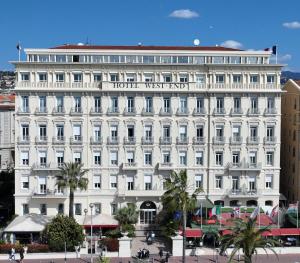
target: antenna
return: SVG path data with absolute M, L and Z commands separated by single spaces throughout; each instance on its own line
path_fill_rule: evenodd
M 196 46 L 199 46 L 200 42 L 200 40 L 198 39 L 194 39 L 193 43 L 195 47 Z

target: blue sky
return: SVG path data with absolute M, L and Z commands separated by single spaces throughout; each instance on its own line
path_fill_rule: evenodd
M 134 45 L 140 42 L 144 45 L 192 45 L 195 38 L 201 39 L 200 45 L 226 45 L 240 47 L 244 49 L 262 49 L 277 44 L 279 61 L 284 64 L 288 64 L 287 69 L 300 72 L 300 0 L 294 0 L 203 0 L 87 0 L 83 1 L 75 0 L 16 0 L 14 1 L 1 1 L 0 24 L 1 31 L 0 48 L 0 70 L 13 69 L 8 61 L 17 59 L 16 43 L 20 40 L 23 48 L 45 48 L 66 43 L 73 43 L 84 42 L 88 39 L 91 44 Z

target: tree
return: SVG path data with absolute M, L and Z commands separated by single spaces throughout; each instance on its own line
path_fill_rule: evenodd
M 244 255 L 244 263 L 252 263 L 252 256 L 257 253 L 257 248 L 262 248 L 267 254 L 267 249 L 271 250 L 277 257 L 276 253 L 272 247 L 281 245 L 278 241 L 268 238 L 263 237 L 262 234 L 263 232 L 270 231 L 268 227 L 260 228 L 261 229 L 256 228 L 256 220 L 249 217 L 245 220 L 238 218 L 232 220 L 233 224 L 232 230 L 231 228 L 232 233 L 225 235 L 221 238 L 221 251 L 225 251 L 228 248 L 233 246 L 234 247 L 229 259 L 229 262 L 231 262 L 238 251 L 242 248 Z
M 116 212 L 115 219 L 119 221 L 121 231 L 130 233 L 127 235 L 129 236 L 133 236 L 135 231 L 135 227 L 132 225 L 135 224 L 138 222 L 138 211 L 136 210 L 136 206 L 133 204 L 128 204 L 127 207 L 125 207 L 118 209 L 117 214 Z
M 83 164 L 75 162 L 70 162 L 68 163 L 64 163 L 62 167 L 59 167 L 60 171 L 56 176 L 56 185 L 61 188 L 69 188 L 69 217 L 74 217 L 74 191 L 78 188 L 81 190 L 86 190 L 88 186 L 88 179 L 83 177 L 84 175 L 88 170 L 82 170 Z
M 75 247 L 79 245 L 84 241 L 84 237 L 83 230 L 82 226 L 78 224 L 74 218 L 62 215 L 57 215 L 46 227 L 43 233 L 43 238 L 48 244 L 51 251 L 64 251 L 65 247 L 65 241 L 66 245 L 67 251 L 74 251 Z
M 185 250 L 186 236 L 186 232 L 187 212 L 195 210 L 197 201 L 197 195 L 201 192 L 203 192 L 202 188 L 197 188 L 191 195 L 191 192 L 194 187 L 188 185 L 187 174 L 187 170 L 182 170 L 177 174 L 174 170 L 170 175 L 170 177 L 166 179 L 166 192 L 162 195 L 163 203 L 168 203 L 168 209 L 174 212 L 179 211 L 181 212 L 183 233 L 183 249 L 182 262 L 185 263 Z

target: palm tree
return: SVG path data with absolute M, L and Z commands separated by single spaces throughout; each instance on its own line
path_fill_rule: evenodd
M 88 170 L 82 170 L 83 164 L 75 162 L 70 162 L 68 163 L 64 163 L 62 167 L 59 167 L 60 171 L 59 172 L 56 176 L 56 185 L 60 188 L 69 188 L 69 217 L 74 217 L 74 191 L 78 188 L 81 190 L 86 190 L 88 186 L 88 179 L 83 177 L 84 175 Z
M 138 212 L 136 209 L 136 205 L 134 204 L 127 204 L 127 207 L 124 207 L 117 210 L 115 217 L 116 220 L 118 220 L 120 227 L 120 231 L 129 232 L 130 236 L 132 233 L 133 235 L 135 230 L 134 223 L 135 225 L 138 221 Z
M 257 253 L 257 248 L 262 248 L 267 254 L 267 249 L 271 250 L 277 257 L 276 251 L 272 247 L 281 245 L 278 241 L 268 238 L 263 237 L 261 233 L 270 231 L 268 226 L 260 229 L 256 228 L 256 220 L 250 217 L 245 220 L 238 218 L 232 220 L 233 226 L 231 229 L 232 233 L 225 235 L 221 238 L 221 251 L 225 251 L 228 248 L 233 246 L 234 247 L 228 262 L 231 262 L 238 251 L 241 249 L 243 250 L 244 258 L 245 263 L 252 263 L 252 256 Z
M 182 262 L 185 263 L 185 249 L 186 237 L 186 233 L 187 211 L 193 211 L 196 207 L 197 199 L 197 195 L 201 192 L 203 192 L 202 188 L 198 188 L 191 194 L 193 187 L 188 185 L 187 176 L 187 170 L 182 170 L 177 174 L 174 170 L 170 175 L 170 177 L 166 179 L 165 184 L 166 182 L 166 191 L 162 197 L 163 203 L 168 205 L 168 209 L 172 212 L 179 211 L 181 212 L 183 233 L 183 247 Z

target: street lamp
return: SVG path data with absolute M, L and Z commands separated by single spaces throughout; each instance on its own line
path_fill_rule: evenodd
M 91 227 L 90 225 L 91 229 L 91 263 L 93 263 L 93 226 L 92 215 L 94 204 L 92 203 L 90 203 L 89 206 L 91 210 L 91 222 L 90 220 Z

